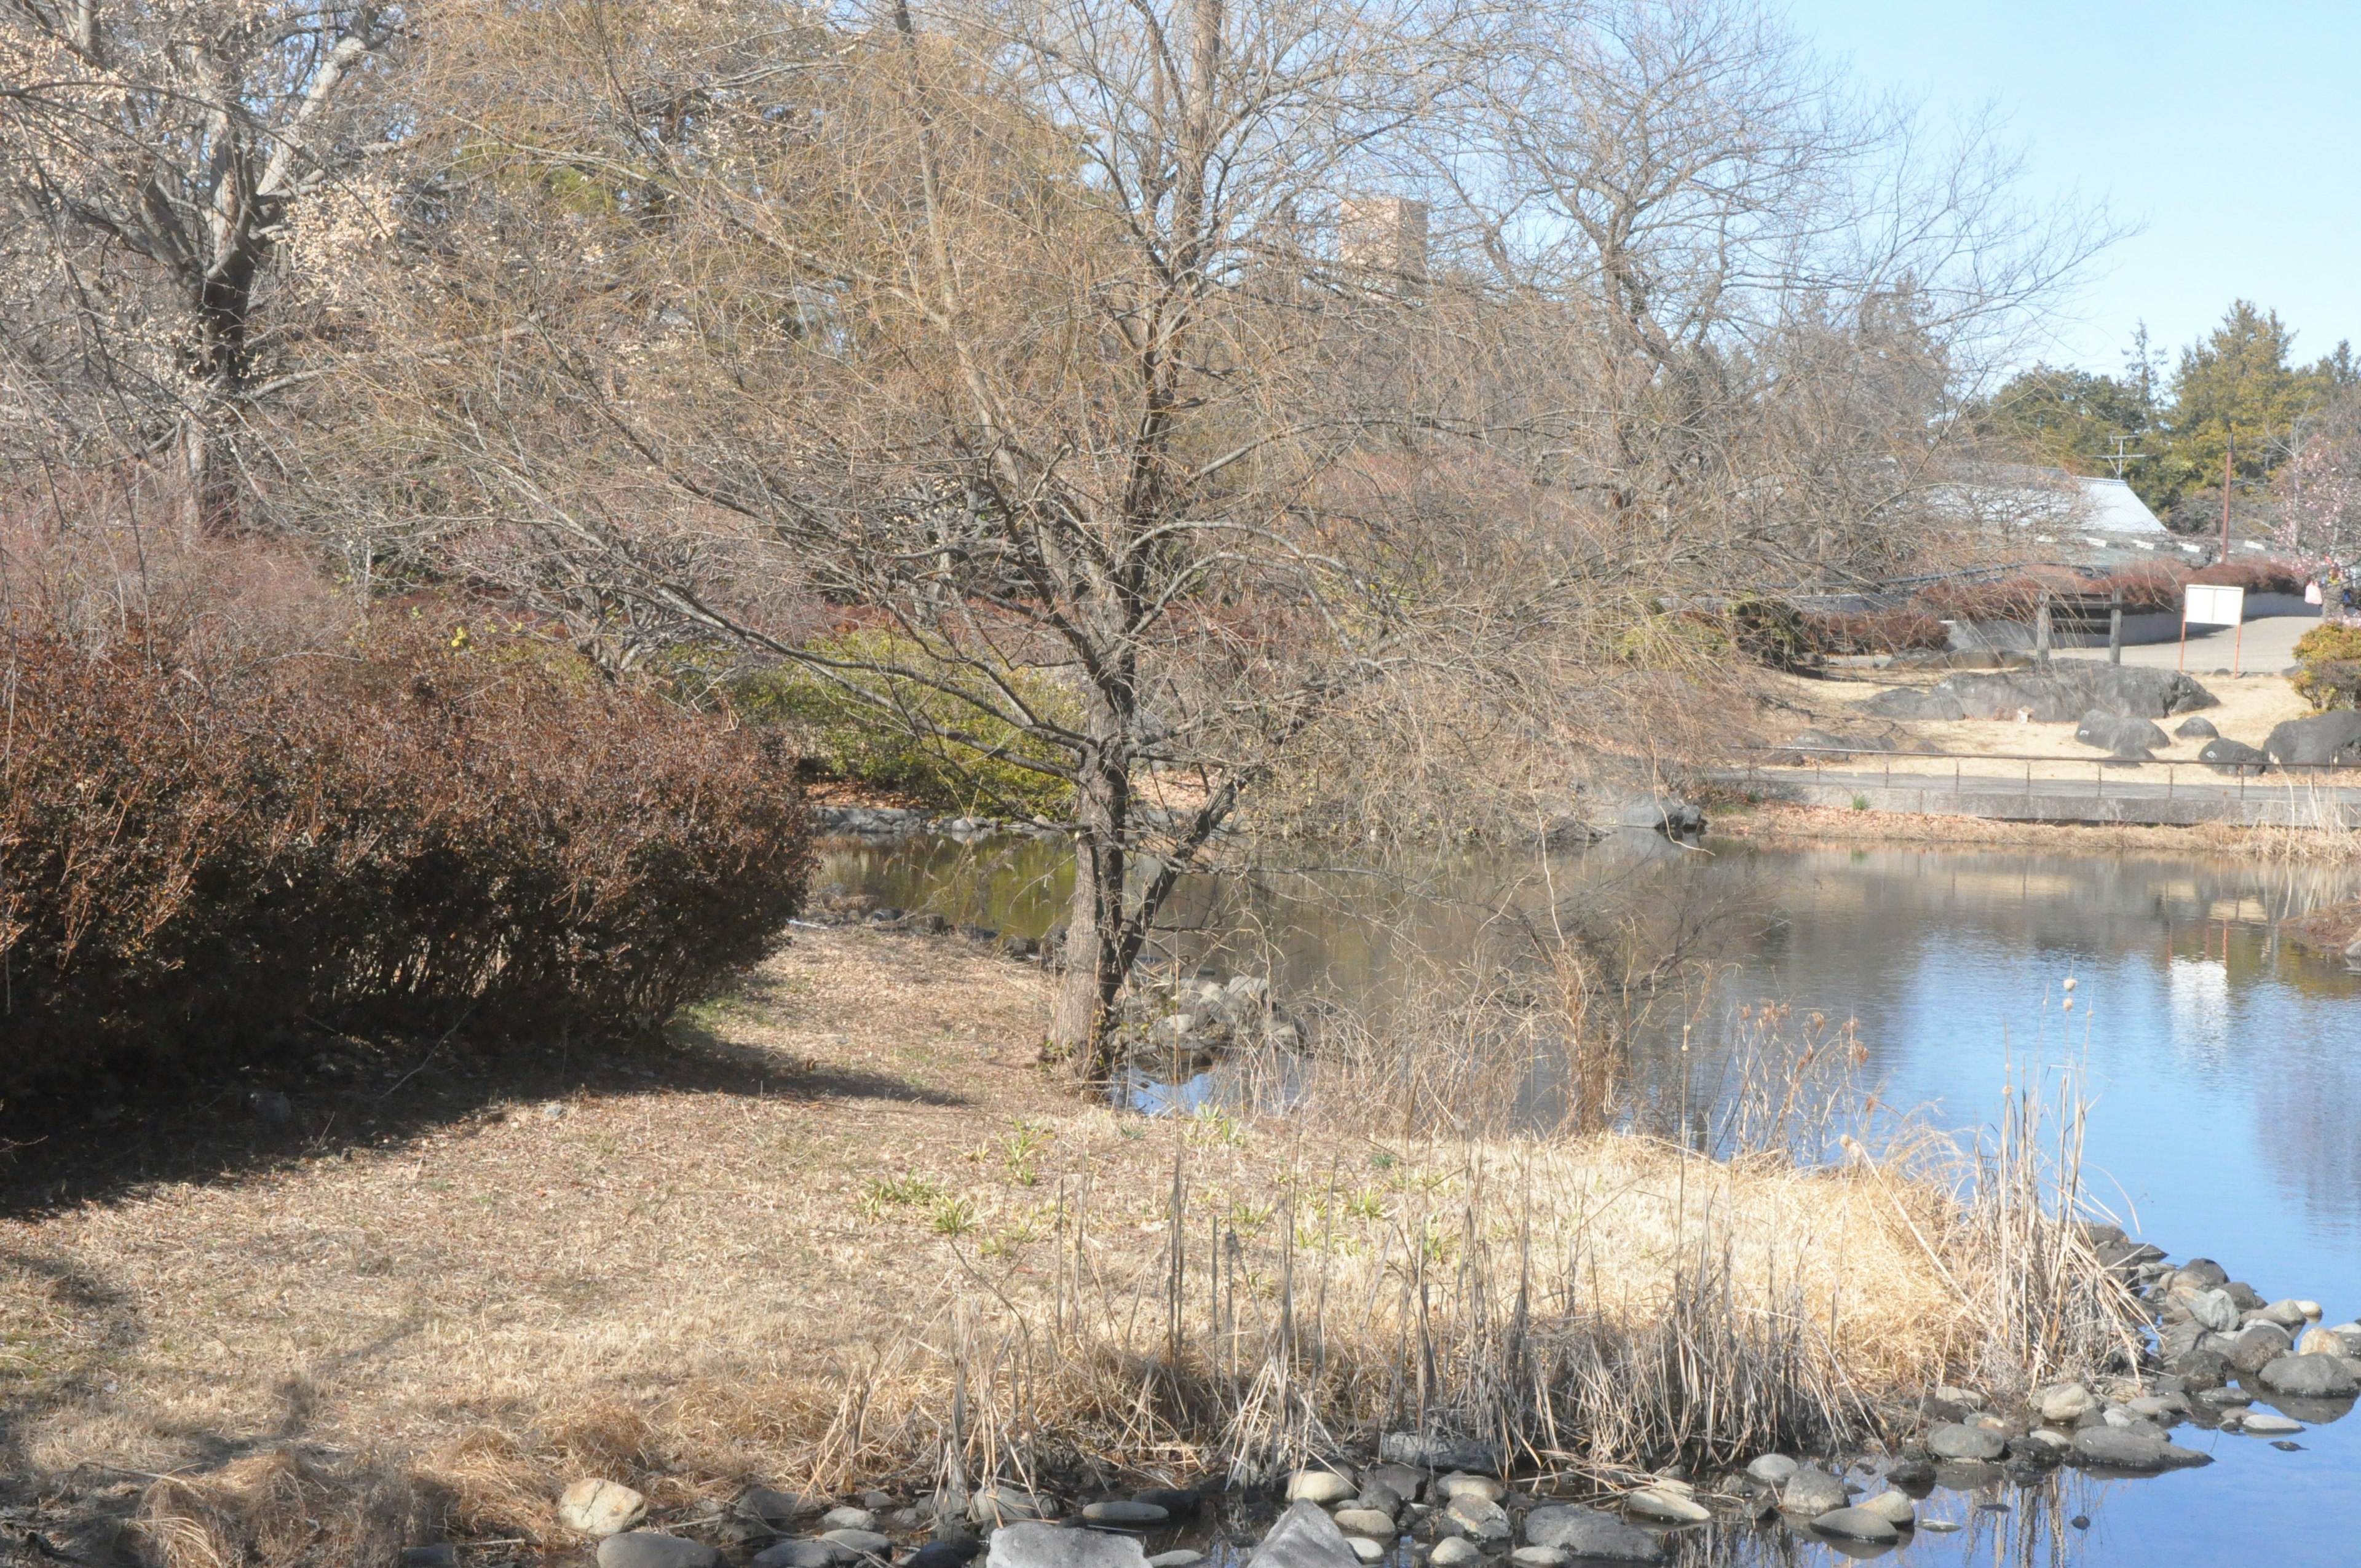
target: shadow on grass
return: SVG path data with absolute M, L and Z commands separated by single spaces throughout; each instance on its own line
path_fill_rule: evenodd
M 159 1184 L 235 1179 L 358 1148 L 397 1146 L 424 1134 L 509 1113 L 519 1104 L 664 1091 L 807 1101 L 891 1100 L 938 1105 L 964 1104 L 966 1099 L 894 1077 L 801 1061 L 734 1045 L 686 1018 L 662 1042 L 484 1046 L 461 1039 L 375 1041 L 324 1032 L 214 1078 L 180 1076 L 135 1086 L 108 1085 L 77 1099 L 0 1109 L 0 1220 L 29 1220 L 84 1202 L 115 1201 Z

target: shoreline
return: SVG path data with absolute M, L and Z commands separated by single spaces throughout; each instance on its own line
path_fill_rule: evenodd
M 2022 822 L 1980 817 L 1842 808 L 1771 800 L 1750 803 L 1708 795 L 1708 838 L 1730 838 L 1767 848 L 1831 844 L 2023 849 L 2080 854 L 2135 851 L 2334 861 L 2361 859 L 2361 833 L 2210 823 L 2187 825 Z

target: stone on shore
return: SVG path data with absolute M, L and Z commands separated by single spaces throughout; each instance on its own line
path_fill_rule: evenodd
M 822 1541 L 833 1543 L 857 1557 L 862 1556 L 877 1558 L 880 1562 L 891 1560 L 891 1541 L 886 1536 L 873 1530 L 848 1528 L 827 1530 L 819 1538 Z
M 601 1541 L 597 1553 L 598 1568 L 718 1568 L 721 1562 L 719 1552 L 710 1545 L 676 1536 L 649 1530 L 613 1534 Z
M 1910 1528 L 1916 1523 L 1916 1505 L 1907 1495 L 1896 1490 L 1889 1490 L 1861 1504 L 1861 1508 L 1878 1514 L 1899 1528 Z
M 2039 1390 L 2034 1395 L 2033 1406 L 2045 1421 L 2072 1422 L 2092 1407 L 2093 1398 L 2089 1389 L 2077 1382 L 2052 1386 Z
M 1046 1497 L 1016 1487 L 1002 1486 L 989 1486 L 978 1489 L 969 1503 L 969 1519 L 976 1524 L 1005 1524 L 1049 1519 L 1055 1515 L 1055 1506 Z
M 1527 1546 L 1518 1548 L 1510 1553 L 1510 1562 L 1518 1568 L 1564 1568 L 1572 1561 L 1570 1554 L 1557 1548 Z
M 2005 1438 L 2002 1433 L 1983 1428 L 1955 1423 L 1943 1423 L 1932 1428 L 1927 1440 L 1927 1449 L 1939 1459 L 1957 1461 L 1989 1461 L 1998 1459 L 2004 1451 Z
M 877 1523 L 875 1514 L 866 1508 L 839 1507 L 823 1513 L 820 1522 L 825 1530 L 852 1530 L 873 1531 Z
M 1247 1568 L 1358 1568 L 1360 1559 L 1334 1520 L 1317 1506 L 1307 1500 L 1297 1500 L 1283 1513 L 1247 1559 Z
M 2119 758 L 2145 760 L 2154 751 L 2169 744 L 2169 739 L 2158 726 L 2146 718 L 2094 709 L 2081 715 L 2075 736 L 2077 742 L 2103 750 Z
M 1639 1518 L 1667 1524 L 1683 1525 L 1705 1522 L 1712 1517 L 1709 1509 L 1676 1491 L 1662 1486 L 1642 1487 L 1623 1498 L 1626 1510 Z
M 1354 1479 L 1331 1470 L 1315 1468 L 1297 1471 L 1290 1478 L 1287 1494 L 1289 1501 L 1302 1501 L 1323 1505 L 1343 1502 L 1355 1497 L 1359 1489 Z
M 1145 1568 L 1147 1560 L 1138 1540 L 1133 1536 L 1096 1530 L 1067 1529 L 1036 1519 L 1005 1524 L 991 1535 L 985 1568 Z M 1357 1560 L 1347 1556 L 1314 1563 L 1307 1560 L 1301 1568 L 1358 1568 Z
M 1396 1533 L 1394 1518 L 1389 1512 L 1360 1508 L 1339 1508 L 1333 1517 L 1338 1528 L 1348 1535 L 1359 1535 L 1389 1540 Z
M 2361 1393 L 2361 1380 L 2356 1378 L 2342 1354 L 2315 1353 L 2281 1355 L 2264 1365 L 2257 1375 L 2264 1387 L 2276 1392 L 2307 1398 L 2329 1398 L 2352 1397 Z
M 1882 1515 L 1865 1508 L 1847 1507 L 1817 1517 L 1811 1521 L 1814 1531 L 1848 1540 L 1877 1543 L 1889 1543 L 1898 1541 L 1900 1532 L 1894 1523 Z
M 758 1486 L 749 1487 L 737 1501 L 736 1510 L 741 1518 L 776 1529 L 783 1529 L 800 1518 L 818 1511 L 820 1506 L 818 1500 Z
M 1441 1477 L 1433 1484 L 1432 1492 L 1439 1498 L 1455 1501 L 1464 1497 L 1476 1497 L 1488 1502 L 1496 1502 L 1505 1496 L 1506 1489 L 1502 1483 L 1489 1476 L 1460 1473 L 1454 1473 Z
M 750 1560 L 749 1568 L 833 1568 L 851 1560 L 851 1554 L 826 1541 L 815 1540 L 796 1540 L 778 1542 L 764 1549 Z
M 1781 1486 L 1795 1474 L 1798 1467 L 1797 1461 L 1785 1455 L 1773 1453 L 1758 1456 L 1746 1466 L 1746 1474 L 1755 1480 L 1773 1486 Z
M 2242 1373 L 2256 1374 L 2272 1361 L 2290 1354 L 2293 1348 L 2292 1340 L 2285 1330 L 2273 1323 L 2258 1321 L 2249 1324 L 2235 1336 L 2227 1353 L 2230 1364 Z
M 2238 1329 L 2240 1313 L 2231 1297 L 2220 1288 L 2193 1291 L 2175 1299 L 2186 1309 L 2193 1321 L 2206 1330 L 2228 1334 Z
M 597 1478 L 586 1478 L 571 1484 L 561 1496 L 558 1510 L 560 1521 L 568 1528 L 594 1539 L 603 1539 L 629 1530 L 645 1517 L 647 1505 L 644 1496 L 621 1484 Z
M 1846 1507 L 1850 1497 L 1841 1480 L 1815 1465 L 1806 1464 L 1799 1466 L 1780 1488 L 1780 1508 L 1785 1511 L 1813 1518 Z
M 2271 1410 L 2249 1410 L 2239 1422 L 2241 1430 L 2254 1435 L 2275 1436 L 2290 1434 L 2304 1430 L 2302 1423 L 2289 1417 Z
M 1161 1506 L 1126 1499 L 1107 1499 L 1088 1504 L 1081 1509 L 1081 1518 L 1088 1523 L 1125 1526 L 1142 1526 L 1163 1522 L 1170 1518 L 1169 1511 Z
M 1379 1456 L 1382 1461 L 1426 1472 L 1464 1471 L 1491 1473 L 1499 1468 L 1497 1459 L 1487 1446 L 1462 1439 L 1409 1432 L 1388 1433 L 1380 1442 Z
M 1382 1560 L 1389 1548 L 1379 1541 L 1361 1534 L 1347 1534 L 1345 1538 L 1346 1543 L 1362 1563 L 1372 1563 Z
M 2078 1431 L 2073 1437 L 2072 1456 L 2078 1464 L 2092 1467 L 2145 1473 L 2211 1464 L 2211 1456 L 2173 1444 L 2153 1431 L 2098 1425 Z
M 1576 1559 L 1646 1563 L 1662 1562 L 1663 1549 L 1649 1532 L 1605 1512 L 1572 1505 L 1550 1505 L 1533 1509 L 1524 1519 L 1525 1537 L 1531 1546 L 1558 1550 Z
M 1463 1568 L 1482 1561 L 1483 1554 L 1477 1547 L 1461 1537 L 1447 1537 L 1437 1542 L 1430 1555 L 1430 1562 L 1436 1568 Z
M 2261 749 L 2272 762 L 2280 764 L 2318 765 L 2361 762 L 2361 711 L 2346 709 L 2285 721 L 2273 728 Z
M 1510 1540 L 1513 1532 L 1509 1516 L 1499 1504 L 1477 1493 L 1465 1492 L 1453 1498 L 1446 1511 L 1446 1517 L 1478 1541 L 1499 1541 Z

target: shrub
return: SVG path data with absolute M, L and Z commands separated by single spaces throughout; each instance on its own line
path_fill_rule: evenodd
M 1 1093 L 49 1088 L 104 1067 L 138 1070 L 174 1058 L 203 1071 L 309 1021 L 360 1029 L 645 1033 L 722 974 L 757 958 L 799 900 L 809 842 L 791 762 L 774 742 L 598 680 L 522 640 L 456 640 L 414 630 L 374 639 L 335 658 L 300 658 L 205 687 L 188 678 L 170 645 L 131 638 L 95 652 L 58 637 L 20 637 L 14 666 L 14 727 L 0 769 Z
M 743 679 L 734 688 L 735 706 L 751 721 L 783 726 L 794 735 L 802 754 L 827 773 L 944 809 L 1057 817 L 1066 813 L 1071 792 L 1067 781 L 1026 763 L 1060 765 L 1064 754 L 955 694 L 966 690 L 994 702 L 994 679 L 1004 683 L 1036 711 L 1054 720 L 1073 716 L 1076 703 L 1066 685 L 1037 671 L 1000 663 L 986 672 L 939 662 L 913 640 L 890 630 L 868 628 L 807 643 L 817 657 L 909 672 L 906 675 L 856 668 L 830 672 L 794 663 Z
M 2309 575 L 2300 567 L 2271 560 L 2235 560 L 2215 564 L 2191 573 L 2185 581 L 2202 585 L 2240 587 L 2252 593 L 2301 594 Z
M 1949 630 L 1940 619 L 1922 609 L 1895 609 L 1858 613 L 1806 612 L 1803 618 L 1805 631 L 1814 650 L 1825 654 L 1889 653 L 1921 649 L 1939 649 L 1948 646 Z
M 2294 656 L 2300 661 L 2344 660 L 2361 661 L 2361 628 L 2325 622 L 2305 632 L 2294 645 Z

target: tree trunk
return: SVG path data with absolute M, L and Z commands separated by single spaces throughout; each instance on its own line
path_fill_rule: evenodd
M 1063 953 L 1064 970 L 1054 999 L 1050 1032 L 1051 1054 L 1071 1062 L 1078 1076 L 1089 1083 L 1109 1081 L 1114 1070 L 1113 1017 L 1126 970 L 1125 905 L 1130 799 L 1127 761 L 1103 753 L 1086 761 L 1076 787 L 1075 883 Z

